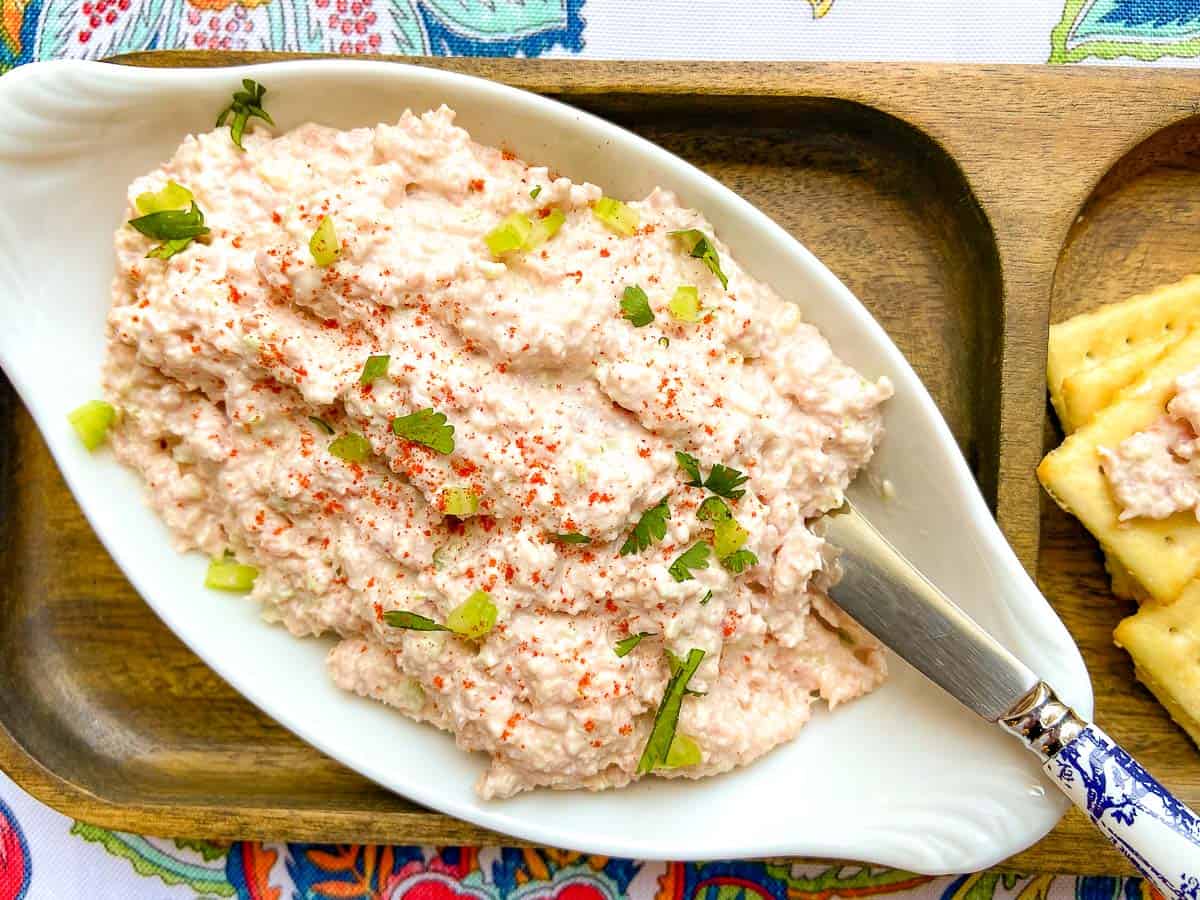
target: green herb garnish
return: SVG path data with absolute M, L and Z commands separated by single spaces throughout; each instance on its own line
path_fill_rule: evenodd
M 411 630 L 424 631 L 440 631 L 447 632 L 451 630 L 426 617 L 408 611 L 398 610 L 393 610 L 384 613 L 383 619 L 385 623 L 392 627 Z
M 233 557 L 227 555 L 222 558 L 215 558 L 211 560 L 205 577 L 204 586 L 208 588 L 230 592 L 243 593 L 251 590 L 259 573 L 255 567 L 238 563 Z
M 698 459 L 682 451 L 676 451 L 675 455 L 678 464 L 685 472 L 689 476 L 689 480 L 685 484 L 695 487 L 703 487 L 703 480 Z
M 719 255 L 709 238 L 702 232 L 696 229 L 686 229 L 668 233 L 677 238 L 691 257 L 701 259 L 710 270 L 721 282 L 723 289 L 727 289 L 729 281 L 721 269 Z
M 443 454 L 451 454 L 454 449 L 454 426 L 446 424 L 446 415 L 429 408 L 392 420 L 392 430 L 397 436 L 423 445 Z
M 618 657 L 625 657 L 636 648 L 644 638 L 654 636 L 653 633 L 641 632 L 617 641 L 614 647 L 614 651 Z
M 653 321 L 654 315 L 649 305 L 648 296 L 637 284 L 625 287 L 620 303 L 621 315 L 636 327 L 643 327 Z
M 370 442 L 362 435 L 351 432 L 339 436 L 329 444 L 329 452 L 334 456 L 347 462 L 363 462 L 370 457 L 372 450 Z
M 216 127 L 222 127 L 232 114 L 231 138 L 236 147 L 244 151 L 242 139 L 247 124 L 250 118 L 258 117 L 273 126 L 273 120 L 263 107 L 262 102 L 266 92 L 265 87 L 251 79 L 242 79 L 243 90 L 234 93 L 231 104 L 217 116 Z
M 735 469 L 717 463 L 711 469 L 704 485 L 711 492 L 725 498 L 736 500 L 743 496 L 746 491 L 740 487 L 748 480 L 747 476 Z
M 663 497 L 658 504 L 645 510 L 632 530 L 629 536 L 620 549 L 620 556 L 633 554 L 644 550 L 654 543 L 662 540 L 666 533 L 666 524 L 670 514 L 667 498 Z
M 709 547 L 705 542 L 697 542 L 678 557 L 670 566 L 668 570 L 672 577 L 679 583 L 694 578 L 692 570 L 708 569 Z
M 536 199 L 542 191 L 542 187 L 539 185 L 535 185 L 530 191 L 529 195 L 532 199 Z
M 319 417 L 313 416 L 309 416 L 308 418 L 310 422 L 326 435 L 331 436 L 335 434 L 335 429 L 328 423 Z
M 190 237 L 184 239 L 170 240 L 164 242 L 147 253 L 146 258 L 163 259 L 169 259 L 184 249 L 193 241 Z
M 390 359 L 390 355 L 373 355 L 369 357 L 364 365 L 362 373 L 359 380 L 360 384 L 366 385 L 372 383 L 379 378 L 387 376 Z
M 577 532 L 559 533 L 550 535 L 551 540 L 560 544 L 583 545 L 592 543 L 592 538 Z
M 314 261 L 318 267 L 324 268 L 333 264 L 340 257 L 341 246 L 337 236 L 333 219 L 326 214 L 321 219 L 309 242 L 309 249 Z
M 129 220 L 128 224 L 146 236 L 164 242 L 147 254 L 148 258 L 167 259 L 184 249 L 196 238 L 209 234 L 210 230 L 205 224 L 204 215 L 193 200 L 188 209 L 163 209 Z
M 657 711 L 651 732 L 636 769 L 639 774 L 647 774 L 666 763 L 675 736 L 682 703 L 686 693 L 688 683 L 699 667 L 705 655 L 705 651 L 695 648 L 690 650 L 685 660 L 672 667 L 672 673 Z
M 735 469 L 719 464 L 714 465 L 706 478 L 702 478 L 700 463 L 695 457 L 680 451 L 676 451 L 677 463 L 690 478 L 684 484 L 694 487 L 702 487 L 719 496 L 734 500 L 741 498 L 746 492 L 740 487 L 748 480 L 748 476 Z
M 713 592 L 710 588 L 706 593 L 700 600 L 700 605 L 705 605 L 713 598 Z
M 68 414 L 67 418 L 83 445 L 90 451 L 94 450 L 106 441 L 108 430 L 116 418 L 116 409 L 105 401 L 93 400 L 84 404 Z
M 734 553 L 721 559 L 721 565 L 734 574 L 739 574 L 749 567 L 758 564 L 758 558 L 753 552 L 745 549 L 741 549 Z

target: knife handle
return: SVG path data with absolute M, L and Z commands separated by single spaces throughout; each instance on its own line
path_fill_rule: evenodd
M 1147 772 L 1139 763 L 1095 725 L 1084 723 L 1042 683 L 1009 716 L 1001 719 L 1001 726 L 1020 737 L 1027 746 L 1044 759 L 1044 772 L 1166 898 L 1200 900 L 1200 818 Z

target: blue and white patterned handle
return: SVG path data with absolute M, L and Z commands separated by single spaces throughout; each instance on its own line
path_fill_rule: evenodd
M 1080 719 L 1045 683 L 1040 683 L 998 723 L 1043 759 L 1046 774 L 1132 862 L 1165 897 L 1200 900 L 1200 817 L 1175 797 L 1099 728 Z
M 1166 897 L 1200 900 L 1200 817 L 1175 797 L 1098 727 L 1090 724 L 1045 764 L 1044 770 L 1057 785 Z

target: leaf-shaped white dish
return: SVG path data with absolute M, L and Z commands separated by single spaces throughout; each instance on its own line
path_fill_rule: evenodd
M 455 749 L 452 738 L 336 689 L 324 673 L 324 642 L 298 640 L 260 620 L 254 604 L 203 590 L 205 559 L 173 553 L 165 529 L 141 501 L 141 484 L 103 452 L 89 456 L 73 437 L 64 415 L 96 394 L 113 260 L 112 231 L 120 222 L 128 182 L 168 157 L 187 132 L 205 130 L 244 75 L 269 86 L 272 113 L 282 129 L 313 119 L 339 127 L 370 125 L 447 102 L 477 141 L 505 146 L 576 179 L 600 183 L 610 195 L 639 197 L 661 184 L 707 215 L 744 266 L 798 304 L 846 360 L 869 376 L 888 375 L 897 388 L 886 414 L 888 434 L 872 468 L 893 483 L 897 499 L 886 503 L 867 488 L 854 496 L 859 507 L 924 571 L 1083 714 L 1091 715 L 1092 691 L 1078 650 L 1000 536 L 942 417 L 899 351 L 850 292 L 804 248 L 760 212 L 694 167 L 628 132 L 555 102 L 478 79 L 400 64 L 308 60 L 235 70 L 144 70 L 73 61 L 32 65 L 0 78 L 0 106 L 6 113 L 0 152 L 0 362 L 37 421 L 68 482 L 104 544 L 154 611 L 209 665 L 277 721 L 348 766 L 419 803 L 531 841 L 626 857 L 686 859 L 795 854 L 868 860 L 933 874 L 984 868 L 1036 841 L 1058 821 L 1067 801 L 1044 789 L 1036 758 L 952 702 L 897 659 L 882 690 L 833 714 L 818 713 L 796 741 L 746 769 L 700 783 L 654 780 L 603 794 L 539 792 L 500 802 L 481 802 L 472 787 L 484 763 Z

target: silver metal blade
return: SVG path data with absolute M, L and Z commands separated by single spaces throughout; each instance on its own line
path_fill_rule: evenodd
M 1039 683 L 1039 678 L 935 587 L 847 502 L 843 511 L 827 517 L 826 539 L 842 550 L 843 579 L 829 592 L 833 600 L 872 634 L 963 704 L 993 723 L 1006 714 Z

